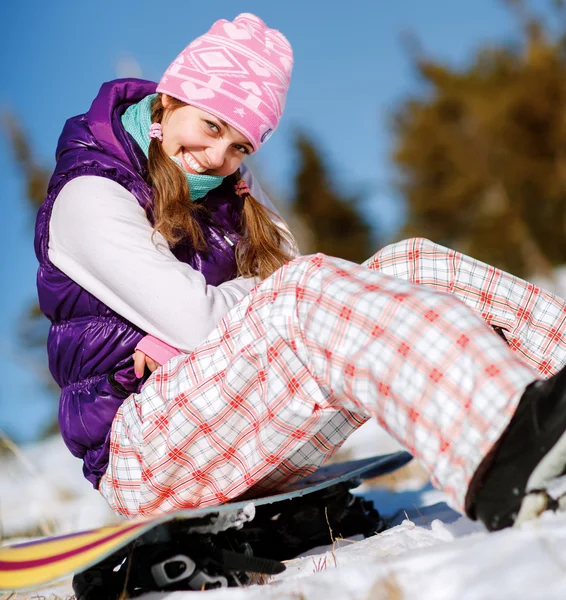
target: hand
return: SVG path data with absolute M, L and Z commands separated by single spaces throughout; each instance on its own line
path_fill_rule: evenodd
M 134 369 L 136 377 L 139 378 L 143 377 L 146 367 L 147 367 L 152 374 L 161 365 L 139 350 L 136 350 L 133 356 L 134 360 Z

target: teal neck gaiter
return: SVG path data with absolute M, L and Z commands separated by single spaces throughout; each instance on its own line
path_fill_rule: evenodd
M 130 106 L 122 116 L 121 121 L 124 128 L 134 139 L 147 157 L 149 148 L 149 131 L 151 124 L 151 103 L 158 94 L 152 94 L 147 96 L 139 102 Z M 183 171 L 188 181 L 192 201 L 203 198 L 210 191 L 218 187 L 222 182 L 225 177 L 199 174 L 193 174 Z M 179 167 L 177 159 L 172 157 L 172 159 Z

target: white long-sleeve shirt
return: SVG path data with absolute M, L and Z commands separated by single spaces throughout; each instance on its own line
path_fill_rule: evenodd
M 190 351 L 202 342 L 223 316 L 260 281 L 256 278 L 237 278 L 217 286 L 207 285 L 204 275 L 174 257 L 161 233 L 155 233 L 137 199 L 121 185 L 104 177 L 82 176 L 72 180 L 63 187 L 54 204 L 49 231 L 49 258 L 53 264 L 78 284 L 116 312 L 146 332 L 185 352 Z M 274 207 L 249 170 L 242 165 L 241 172 L 255 198 L 274 212 Z M 282 219 L 276 223 L 283 228 L 287 228 Z

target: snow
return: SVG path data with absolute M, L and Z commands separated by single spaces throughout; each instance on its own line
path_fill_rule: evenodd
M 507 599 L 526 598 L 550 600 L 566 598 L 566 514 L 546 514 L 538 520 L 517 528 L 489 534 L 481 524 L 469 520 L 449 508 L 442 493 L 412 481 L 403 483 L 397 490 L 359 488 L 364 497 L 371 499 L 382 514 L 392 516 L 393 527 L 378 535 L 359 541 L 339 541 L 332 547 L 317 549 L 286 563 L 288 569 L 265 585 L 215 590 L 206 593 L 207 600 L 307 600 L 324 598 L 324 600 L 437 599 Z M 50 532 L 63 533 L 100 525 L 115 519 L 103 501 L 82 478 L 80 462 L 72 458 L 58 437 L 22 450 L 21 456 L 0 456 L 0 496 L 3 536 L 32 536 L 41 531 L 40 523 Z M 372 424 L 367 424 L 340 450 L 356 458 L 397 449 L 397 444 Z M 72 595 L 70 578 L 56 585 L 27 594 L 16 594 L 18 600 L 26 598 L 65 599 Z M 143 600 L 184 600 L 202 592 L 148 593 Z
M 529 280 L 545 290 L 554 294 L 562 298 L 566 298 L 566 265 L 561 265 L 553 269 L 551 277 L 535 276 L 529 278 Z
M 103 499 L 82 476 L 82 462 L 71 455 L 60 438 L 57 436 L 40 443 L 6 455 L 0 455 L 0 500 L 1 532 L 4 537 L 25 536 L 34 531 L 45 535 L 52 534 L 62 534 L 99 526 L 118 521 Z

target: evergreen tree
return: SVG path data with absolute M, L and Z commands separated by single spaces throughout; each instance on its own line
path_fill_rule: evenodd
M 50 174 L 50 171 L 41 165 L 39 163 L 33 154 L 31 143 L 20 124 L 14 115 L 5 114 L 2 120 L 5 132 L 10 142 L 15 162 L 21 170 L 25 180 L 26 186 L 26 197 L 36 211 L 45 199 Z
M 320 252 L 357 262 L 361 262 L 370 256 L 373 250 L 370 227 L 362 215 L 359 199 L 354 197 L 347 198 L 340 195 L 331 181 L 322 157 L 312 141 L 304 133 L 298 133 L 295 142 L 299 160 L 299 165 L 295 179 L 295 195 L 291 204 L 294 214 L 299 218 L 310 233 L 310 247 L 301 247 L 302 253 Z
M 46 343 L 49 326 L 49 322 L 40 310 L 38 302 L 34 301 L 24 308 L 18 323 L 18 336 L 21 343 L 23 352 L 18 357 L 18 362 L 25 364 L 27 369 L 43 381 L 47 389 L 56 394 L 59 390 L 48 369 L 46 351 Z M 45 198 L 50 175 L 50 171 L 41 164 L 34 155 L 32 145 L 24 129 L 13 115 L 4 115 L 1 123 L 11 146 L 15 162 L 20 169 L 24 178 L 26 193 L 26 199 L 31 206 L 34 215 Z M 58 426 L 56 416 L 53 421 L 47 424 L 44 430 L 44 436 L 57 431 Z
M 429 59 L 416 58 L 416 66 L 425 83 L 425 93 L 404 102 L 394 118 L 395 145 L 393 158 L 400 175 L 399 185 L 408 205 L 408 221 L 403 235 L 424 236 L 520 275 L 549 274 L 551 265 L 564 263 L 566 258 L 566 29 L 554 35 L 541 19 L 533 16 L 523 1 L 507 1 L 516 11 L 520 28 L 520 44 L 514 48 L 503 45 L 480 49 L 468 66 L 459 70 Z M 554 2 L 556 14 L 564 15 L 563 2 Z
M 49 170 L 40 164 L 34 155 L 31 142 L 17 119 L 12 115 L 4 115 L 3 121 L 4 129 L 11 144 L 14 159 L 23 174 L 26 190 L 26 198 L 35 213 L 45 198 L 50 174 Z M 33 351 L 41 350 L 45 355 L 45 346 L 48 327 L 48 322 L 41 312 L 37 303 L 33 303 L 23 314 L 19 327 L 20 338 L 28 350 Z M 50 375 L 47 380 L 52 381 Z

